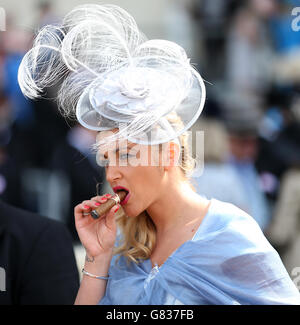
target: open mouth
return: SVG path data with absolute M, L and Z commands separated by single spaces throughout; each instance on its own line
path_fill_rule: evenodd
M 119 186 L 115 187 L 113 189 L 114 192 L 118 194 L 118 193 L 122 191 L 126 193 L 126 195 L 120 203 L 122 206 L 126 204 L 128 202 L 130 195 L 130 194 L 129 190 L 123 187 Z

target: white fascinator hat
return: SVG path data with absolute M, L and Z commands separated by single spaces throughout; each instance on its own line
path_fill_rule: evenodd
M 60 26 L 49 25 L 40 30 L 30 51 L 26 53 L 19 67 L 18 79 L 20 87 L 25 96 L 33 99 L 41 96 L 48 87 L 59 84 L 57 101 L 63 115 L 76 118 L 80 124 L 89 129 L 100 131 L 117 129 L 117 131 L 97 145 L 103 145 L 120 138 L 125 138 L 132 142 L 149 145 L 164 143 L 175 139 L 192 126 L 202 112 L 205 100 L 205 86 L 200 74 L 193 68 L 183 48 L 173 42 L 162 40 L 147 40 L 138 28 L 133 17 L 120 7 L 113 5 L 102 5 L 93 4 L 78 6 L 66 15 Z M 172 123 L 180 118 L 181 123 Z

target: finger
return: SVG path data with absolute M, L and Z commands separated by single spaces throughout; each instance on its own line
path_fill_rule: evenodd
M 119 210 L 122 207 L 118 204 L 114 206 L 113 206 L 109 211 L 106 216 L 105 221 L 106 225 L 110 230 L 115 231 L 116 229 L 116 215 Z
M 106 194 L 101 196 L 96 196 L 92 198 L 91 199 L 91 200 L 96 201 L 101 203 L 102 202 L 106 202 L 107 200 L 108 199 L 112 197 L 114 195 L 110 194 Z
M 90 213 L 93 209 L 97 208 L 100 204 L 101 203 L 94 201 L 90 200 L 86 200 L 79 204 L 74 208 L 74 210 L 75 218 L 79 218 L 90 215 Z
M 88 211 L 91 207 L 89 203 L 89 201 L 83 201 L 83 202 L 77 205 L 76 205 L 74 209 L 75 213 L 81 213 L 85 211 Z
M 97 207 L 103 203 L 104 203 L 109 199 L 105 197 L 103 197 L 99 200 L 87 200 L 82 202 L 82 205 L 87 207 L 87 206 L 93 209 L 96 207 Z

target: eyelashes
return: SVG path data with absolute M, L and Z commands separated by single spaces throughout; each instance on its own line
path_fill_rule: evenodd
M 120 153 L 119 158 L 123 160 L 126 159 L 133 157 L 136 157 L 134 155 L 127 153 L 125 154 L 121 154 Z
M 124 161 L 122 160 L 127 160 L 136 156 L 128 153 L 123 153 L 125 154 L 119 154 L 119 158 L 116 159 L 116 161 L 120 160 Z M 108 167 L 110 162 L 110 160 L 108 159 L 102 159 L 97 161 L 98 165 L 104 167 Z

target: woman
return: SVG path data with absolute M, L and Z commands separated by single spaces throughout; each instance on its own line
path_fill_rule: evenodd
M 189 177 L 192 172 L 193 162 L 188 153 L 187 131 L 198 118 L 204 106 L 205 90 L 202 78 L 190 64 L 184 50 L 172 42 L 157 40 L 147 41 L 137 27 L 133 18 L 119 7 L 108 5 L 89 5 L 77 7 L 66 16 L 61 27 L 47 27 L 40 32 L 31 51 L 26 54 L 19 69 L 19 83 L 25 95 L 32 98 L 37 97 L 45 87 L 53 85 L 59 79 L 63 80 L 57 98 L 64 114 L 75 115 L 80 123 L 87 128 L 99 131 L 96 146 L 99 164 L 106 166 L 106 178 L 115 192 L 124 189 L 127 194 L 124 200 L 98 219 L 93 219 L 90 215 L 91 211 L 109 199 L 109 194 L 84 201 L 75 207 L 75 219 L 77 232 L 86 251 L 84 274 L 75 304 L 294 304 L 300 304 L 299 293 L 284 268 L 278 255 L 265 238 L 253 218 L 234 206 L 213 199 L 209 201 L 194 192 Z

